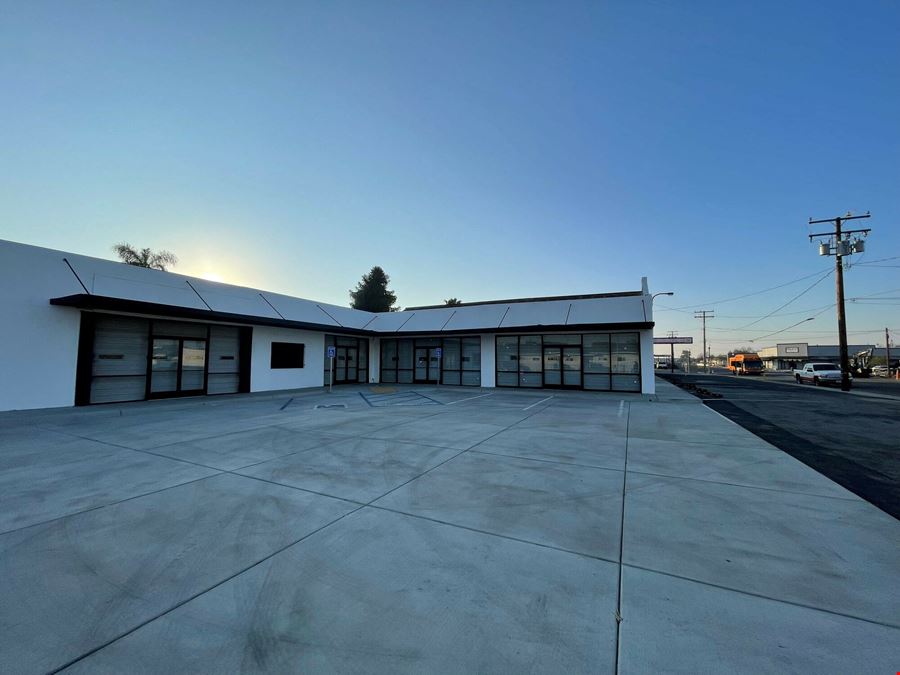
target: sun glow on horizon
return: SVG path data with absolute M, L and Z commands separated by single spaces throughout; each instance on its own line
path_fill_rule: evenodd
M 199 274 L 199 278 L 209 281 L 220 283 L 225 283 L 225 280 L 223 276 L 215 272 L 210 271 L 206 271 Z

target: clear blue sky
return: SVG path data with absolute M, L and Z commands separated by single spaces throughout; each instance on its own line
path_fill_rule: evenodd
M 870 210 L 872 233 L 863 262 L 900 255 L 900 8 L 898 2 L 264 2 L 31 2 L 5 2 L 0 11 L 0 237 L 104 257 L 116 241 L 172 250 L 182 259 L 177 270 L 346 305 L 347 291 L 375 263 L 386 268 L 402 305 L 433 303 L 455 295 L 463 300 L 636 289 L 645 274 L 654 290 L 674 290 L 675 298 L 660 298 L 657 317 L 657 333 L 700 334 L 691 309 L 715 309 L 721 316 L 710 324 L 714 350 L 734 347 L 805 318 L 804 310 L 833 303 L 833 282 L 827 278 L 778 315 L 737 331 L 805 289 L 815 278 L 734 303 L 714 302 L 807 276 L 831 264 L 808 243 L 806 219 Z M 850 303 L 851 342 L 877 339 L 857 332 L 900 325 L 900 269 L 896 260 L 856 267 L 847 273 L 848 297 L 878 293 L 891 300 Z M 825 311 L 814 322 L 761 341 L 834 341 L 833 312 Z

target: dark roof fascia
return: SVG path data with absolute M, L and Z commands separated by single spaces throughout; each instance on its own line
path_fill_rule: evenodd
M 486 305 L 557 301 L 563 301 L 625 297 L 643 296 L 643 291 L 627 291 L 621 292 L 559 296 L 549 296 L 485 301 L 467 302 L 451 306 L 446 304 L 410 307 L 405 307 L 404 311 L 422 310 L 431 309 L 445 309 L 449 308 Z
M 437 331 L 389 332 L 376 333 L 383 337 L 411 337 L 449 335 L 499 334 L 545 333 L 556 332 L 585 332 L 619 330 L 638 330 L 651 329 L 655 326 L 654 322 L 622 322 L 618 323 L 565 324 L 541 325 L 514 326 L 495 328 L 457 329 Z
M 256 325 L 302 329 L 357 335 L 372 335 L 373 331 L 340 326 L 249 315 L 186 307 L 93 295 L 78 294 L 51 299 L 49 304 L 91 310 L 122 312 L 136 314 L 146 314 L 177 318 L 234 323 L 245 325 Z
M 535 325 L 428 331 L 383 331 L 354 328 L 224 312 L 86 294 L 76 294 L 51 299 L 49 304 L 89 310 L 119 312 L 208 321 L 217 321 L 247 325 L 257 325 L 312 330 L 333 333 L 382 337 L 405 337 L 451 335 L 535 333 L 546 332 L 570 332 L 653 329 L 654 322 L 637 322 Z

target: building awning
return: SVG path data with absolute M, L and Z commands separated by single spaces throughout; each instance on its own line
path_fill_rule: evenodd
M 339 326 L 329 323 L 318 323 L 227 312 L 176 305 L 156 303 L 94 294 L 75 294 L 49 299 L 52 305 L 78 308 L 84 310 L 145 315 L 193 320 L 302 329 L 334 333 L 380 337 L 410 337 L 420 335 L 441 335 L 491 333 L 556 332 L 580 332 L 626 330 L 644 330 L 653 328 L 654 322 L 626 322 L 559 324 L 540 324 L 505 326 L 471 325 L 466 328 L 420 330 L 397 328 L 379 330 Z

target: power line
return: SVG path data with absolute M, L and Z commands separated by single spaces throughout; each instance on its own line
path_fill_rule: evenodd
M 866 298 L 883 295 L 889 293 L 900 291 L 900 287 L 896 289 L 890 289 L 883 291 L 876 292 L 865 296 L 856 296 L 859 298 Z
M 723 304 L 748 297 L 762 294 L 770 291 L 779 289 L 821 274 L 824 270 L 818 271 L 775 286 L 742 295 L 710 302 L 698 303 L 676 307 L 662 307 L 670 311 L 677 311 L 686 313 L 690 313 L 688 308 L 700 305 L 710 305 Z
M 771 316 L 783 317 L 800 315 L 834 307 L 836 303 L 831 303 L 827 304 L 788 312 L 777 312 Z M 848 301 L 853 302 L 864 300 L 867 302 L 872 301 L 892 299 L 900 299 L 900 298 L 885 298 L 877 297 L 891 292 L 900 291 L 900 289 L 890 289 L 863 296 L 858 296 L 851 298 L 847 298 Z M 756 319 L 764 317 L 764 315 L 723 315 L 719 314 L 716 318 L 738 319 Z M 739 329 L 738 327 L 728 328 L 710 328 L 710 330 L 735 330 Z
M 767 334 L 750 340 L 750 342 L 765 338 L 781 333 L 785 332 L 789 330 L 794 327 L 806 322 L 815 320 L 819 316 L 830 309 L 832 308 L 829 306 L 815 314 L 811 317 L 804 319 L 784 329 Z
M 829 270 L 826 274 L 819 278 L 815 282 L 770 313 L 742 327 L 745 328 L 752 326 L 767 318 L 772 316 L 785 307 L 786 307 L 804 295 L 832 274 L 832 270 Z
M 885 298 L 876 296 L 884 296 L 885 294 L 900 291 L 900 289 L 890 289 L 865 295 L 846 299 L 851 302 L 863 300 L 867 302 L 873 301 L 893 299 L 900 299 L 900 298 Z M 831 303 L 829 304 L 788 312 L 777 312 L 771 316 L 793 316 L 833 308 L 837 303 Z M 763 315 L 717 315 L 717 318 L 742 319 L 754 319 L 761 318 Z M 737 330 L 740 328 L 712 328 L 709 330 Z
M 900 256 L 894 256 L 868 261 L 861 263 L 857 263 L 858 265 L 862 265 L 864 266 L 882 262 L 900 259 Z
M 784 329 L 772 332 L 749 340 L 749 342 L 753 342 L 785 332 L 799 325 L 808 321 L 813 320 L 813 318 L 807 318 L 793 324 Z

